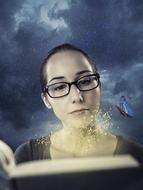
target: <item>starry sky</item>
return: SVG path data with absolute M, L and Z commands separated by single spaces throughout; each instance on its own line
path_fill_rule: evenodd
M 142 119 L 143 113 L 143 81 L 142 83 L 143 74 L 143 4 L 142 0 L 78 0 L 39 0 L 1 0 L 0 3 L 0 92 L 0 138 L 9 144 L 14 150 L 18 145 L 31 138 L 35 138 L 52 130 L 58 122 L 53 113 L 45 108 L 40 97 L 40 90 L 39 73 L 40 63 L 50 49 L 62 43 L 72 43 L 84 49 L 92 58 L 96 63 L 99 72 L 101 76 L 102 89 L 101 108 L 103 111 L 110 110 L 112 117 L 113 126 L 110 130 L 116 134 L 122 135 L 127 138 L 137 142 L 143 145 L 143 123 Z M 134 110 L 135 114 L 134 118 L 123 117 L 114 106 L 119 103 L 119 97 L 124 95 Z

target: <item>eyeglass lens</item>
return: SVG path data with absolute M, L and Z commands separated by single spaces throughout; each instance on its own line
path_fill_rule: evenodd
M 75 83 L 75 84 L 79 90 L 83 91 L 87 91 L 93 89 L 97 87 L 99 82 L 96 76 L 94 75 L 90 75 L 88 76 L 82 77 L 78 80 Z M 62 82 L 58 83 L 56 83 L 49 86 L 47 90 L 48 90 L 48 92 L 51 97 L 61 97 L 67 95 L 70 91 L 70 83 Z

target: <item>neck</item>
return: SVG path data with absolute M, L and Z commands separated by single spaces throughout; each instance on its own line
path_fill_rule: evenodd
M 76 127 L 71 125 L 69 126 L 70 125 L 67 126 L 63 125 L 63 129 L 59 132 L 59 136 L 60 136 L 66 141 L 70 143 L 84 142 L 86 138 L 87 139 L 91 139 L 95 140 L 97 135 L 98 137 L 101 131 L 101 129 L 94 124 L 89 123 L 91 124 L 90 125 L 82 127 Z
M 103 134 L 103 129 L 102 131 L 101 127 L 93 126 L 89 125 L 91 126 L 87 126 L 87 128 L 79 128 L 64 126 L 61 130 L 54 133 L 52 140 L 52 147 L 54 147 L 54 149 L 67 154 L 84 155 L 85 155 L 88 153 L 92 153 L 95 148 L 99 143 L 98 143 L 100 138 L 102 138 Z

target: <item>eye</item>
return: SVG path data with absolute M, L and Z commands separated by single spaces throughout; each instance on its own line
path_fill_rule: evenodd
M 88 85 L 92 83 L 94 79 L 90 77 L 86 77 L 82 79 L 81 79 L 78 84 L 81 85 Z
M 50 90 L 55 91 L 59 91 L 63 90 L 68 86 L 65 84 L 54 84 L 56 85 L 52 85 L 52 89 Z

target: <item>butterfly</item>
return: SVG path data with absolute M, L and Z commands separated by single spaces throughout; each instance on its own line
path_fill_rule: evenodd
M 134 112 L 132 108 L 127 101 L 125 97 L 126 96 L 121 96 L 120 99 L 119 105 L 116 105 L 117 108 L 122 115 L 126 117 L 132 117 L 130 118 L 134 117 Z

